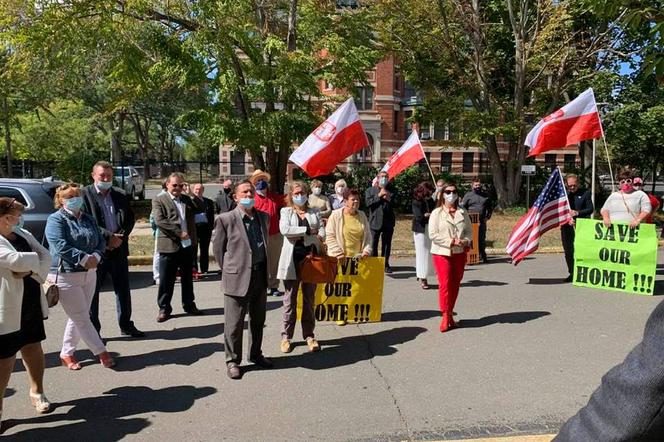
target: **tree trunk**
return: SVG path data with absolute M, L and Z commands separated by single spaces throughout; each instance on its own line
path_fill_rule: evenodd
M 3 97 L 3 123 L 5 143 L 5 148 L 7 160 L 7 167 L 6 176 L 10 178 L 13 177 L 13 157 L 12 146 L 11 133 L 10 122 L 9 105 L 7 97 Z
M 115 164 L 122 164 L 123 160 L 122 143 L 122 138 L 124 134 L 124 122 L 126 118 L 126 114 L 122 111 L 117 114 L 109 117 L 108 121 L 110 128 L 110 140 L 111 158 L 111 162 Z M 116 115 L 117 117 L 117 124 L 116 121 Z

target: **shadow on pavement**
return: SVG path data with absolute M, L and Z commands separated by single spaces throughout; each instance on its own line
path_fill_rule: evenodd
M 473 287 L 496 286 L 503 286 L 508 284 L 509 283 L 498 281 L 493 281 L 475 280 L 472 280 L 461 283 L 460 287 Z
M 421 327 L 402 327 L 381 331 L 373 334 L 352 336 L 331 340 L 320 341 L 322 351 L 314 353 L 308 352 L 301 354 L 294 354 L 272 357 L 275 366 L 274 370 L 296 368 L 305 368 L 313 370 L 321 370 L 350 365 L 376 357 L 391 355 L 399 351 L 394 347 L 412 340 L 428 330 Z M 243 368 L 244 373 L 258 369 L 254 364 Z
M 182 365 L 189 366 L 218 352 L 222 352 L 224 348 L 222 342 L 211 342 L 164 350 L 157 350 L 153 352 L 146 353 L 121 357 L 117 358 L 117 364 L 114 370 L 120 372 L 141 370 L 147 367 L 154 366 L 177 365 Z
M 417 311 L 405 311 L 387 312 L 382 314 L 381 318 L 381 322 L 413 321 L 429 319 L 433 317 L 440 316 L 440 312 L 436 310 L 421 310 Z
M 463 328 L 475 328 L 487 326 L 500 323 L 505 323 L 518 324 L 523 323 L 540 318 L 541 317 L 550 315 L 550 312 L 544 311 L 524 311 L 522 312 L 512 312 L 486 316 L 479 319 L 467 319 L 459 321 L 459 326 Z
M 659 296 L 664 295 L 664 281 L 660 280 L 659 281 L 655 281 L 653 292 L 653 296 Z
M 407 272 L 405 273 L 397 273 L 387 274 L 384 276 L 394 279 L 398 280 L 414 278 L 416 276 L 416 272 Z
M 198 387 L 183 385 L 154 390 L 143 386 L 128 386 L 115 388 L 97 397 L 85 398 L 54 404 L 56 408 L 53 413 L 27 419 L 10 419 L 2 423 L 3 430 L 20 425 L 41 424 L 51 424 L 65 421 L 86 421 L 46 428 L 34 428 L 11 435 L 11 441 L 67 441 L 76 440 L 114 441 L 119 440 L 130 434 L 136 434 L 151 425 L 147 419 L 142 418 L 122 419 L 122 418 L 140 414 L 160 412 L 165 413 L 173 413 L 185 411 L 191 408 L 196 400 L 214 394 L 217 390 L 212 387 Z M 58 408 L 71 407 L 66 413 L 58 413 Z
M 145 338 L 140 339 L 141 341 L 160 340 L 177 340 L 193 338 L 202 339 L 207 339 L 222 335 L 223 333 L 223 322 L 219 321 L 218 323 L 200 326 L 180 327 L 173 326 L 173 329 L 167 330 L 156 330 L 146 331 L 147 334 Z M 117 337 L 107 339 L 107 342 L 120 341 L 138 341 L 139 339 L 127 337 Z M 206 313 L 210 311 L 207 309 Z
M 568 284 L 572 284 L 563 278 L 530 278 L 528 282 L 528 284 L 537 285 L 549 285 Z

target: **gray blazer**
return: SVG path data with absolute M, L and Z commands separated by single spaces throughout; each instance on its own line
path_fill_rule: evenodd
M 239 206 L 231 211 L 221 214 L 216 218 L 212 241 L 213 247 L 213 253 L 222 271 L 221 285 L 222 293 L 226 295 L 244 297 L 248 292 L 252 274 L 251 265 L 251 249 L 247 233 L 242 218 L 245 212 Z M 270 254 L 267 250 L 267 243 L 269 224 L 269 217 L 264 213 L 254 209 L 254 215 L 259 219 L 266 249 L 267 263 L 269 269 Z M 265 280 L 266 287 L 268 275 L 266 270 L 262 276 Z
M 167 192 L 157 196 L 152 201 L 152 213 L 154 221 L 157 227 L 157 251 L 160 253 L 175 253 L 180 249 L 181 245 L 180 235 L 182 232 L 178 210 L 170 194 Z M 205 207 L 203 201 L 196 198 L 191 198 L 186 195 L 182 194 L 180 198 L 185 207 L 185 218 L 187 225 L 187 231 L 192 242 L 196 243 L 196 236 L 195 213 L 205 213 Z
M 651 315 L 646 324 L 643 339 L 627 356 L 623 362 L 610 370 L 603 376 L 601 384 L 590 398 L 588 404 L 584 407 L 564 425 L 554 441 L 649 441 L 662 440 L 664 431 L 664 302 L 660 302 Z

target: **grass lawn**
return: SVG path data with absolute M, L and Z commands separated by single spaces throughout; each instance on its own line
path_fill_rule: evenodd
M 501 214 L 495 213 L 488 222 L 487 227 L 487 247 L 501 249 L 505 247 L 507 240 L 512 229 L 522 214 Z M 413 237 L 411 229 L 411 217 L 400 217 L 397 221 L 392 247 L 394 251 L 414 251 Z M 154 245 L 154 238 L 150 235 L 131 235 L 129 241 L 130 255 L 139 256 L 149 256 L 153 255 Z M 541 240 L 540 247 L 561 246 L 559 230 L 553 229 L 545 234 Z

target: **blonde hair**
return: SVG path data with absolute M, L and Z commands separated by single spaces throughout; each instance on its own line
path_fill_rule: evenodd
M 58 187 L 55 192 L 54 201 L 55 208 L 59 209 L 63 206 L 62 199 L 68 199 L 74 196 L 80 196 L 80 188 L 78 184 L 74 183 L 67 183 Z
M 341 185 L 343 185 L 345 187 L 349 187 L 344 179 L 340 179 L 336 181 L 334 186 L 335 188 Z
M 317 179 L 313 179 L 312 181 L 311 179 L 310 185 L 312 188 L 315 187 L 323 187 L 323 182 Z
M 293 207 L 294 205 L 292 198 L 292 194 L 296 187 L 301 188 L 304 195 L 308 195 L 309 191 L 308 187 L 306 183 L 298 180 L 299 181 L 294 181 L 289 183 L 288 188 L 288 193 L 285 197 L 286 206 Z M 308 201 L 303 207 L 308 210 Z

